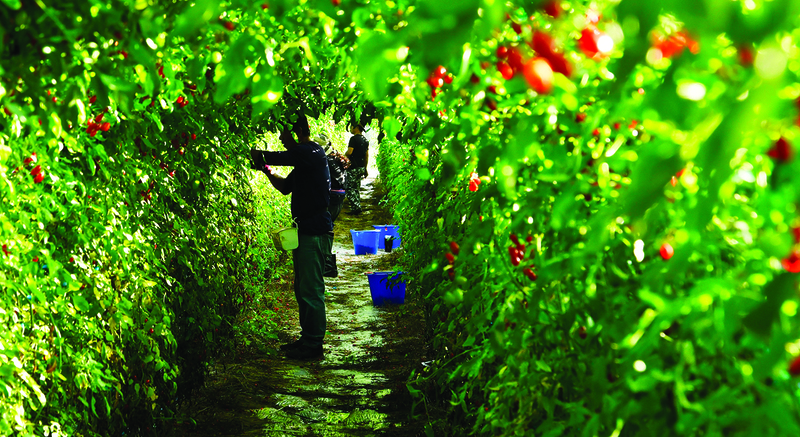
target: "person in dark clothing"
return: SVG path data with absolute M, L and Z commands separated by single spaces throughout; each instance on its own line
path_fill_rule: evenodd
M 310 131 L 306 117 L 302 116 L 292 125 L 292 131 L 284 130 L 279 137 L 287 151 L 271 152 L 251 149 L 252 168 L 265 172 L 273 186 L 283 194 L 291 194 L 291 214 L 297 224 L 299 245 L 293 251 L 295 295 L 298 303 L 301 335 L 297 341 L 280 346 L 288 358 L 301 360 L 318 358 L 323 355 L 323 342 L 326 330 L 326 320 L 324 296 L 325 288 L 323 273 L 326 255 L 330 253 L 333 240 L 333 226 L 328 207 L 331 181 L 326 157 L 323 148 L 310 140 Z M 294 167 L 287 177 L 283 178 L 273 172 L 269 165 Z M 297 142 L 292 136 L 293 131 L 297 136 Z
M 350 161 L 351 165 L 347 171 L 346 196 L 350 204 L 350 210 L 347 214 L 354 215 L 359 215 L 362 211 L 360 200 L 360 191 L 361 180 L 368 176 L 367 169 L 369 158 L 368 140 L 363 135 L 363 126 L 354 122 L 350 129 L 352 136 L 348 144 L 348 149 L 345 155 Z
M 349 160 L 343 155 L 332 148 L 332 144 L 325 134 L 319 134 L 314 137 L 314 141 L 322 146 L 326 153 L 331 181 L 330 201 L 328 210 L 331 215 L 332 221 L 335 221 L 341 211 L 345 195 L 346 170 L 350 164 Z M 323 276 L 328 277 L 338 277 L 338 269 L 336 263 L 336 255 L 332 253 L 327 256 Z
M 333 149 L 332 144 L 325 134 L 319 134 L 314 137 L 314 141 L 321 145 L 326 153 L 331 181 L 330 201 L 328 209 L 331 215 L 332 220 L 335 221 L 341 210 L 345 196 L 346 171 L 350 165 L 349 159 L 337 151 Z

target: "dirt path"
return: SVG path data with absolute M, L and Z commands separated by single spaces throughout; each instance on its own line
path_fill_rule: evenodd
M 289 360 L 276 350 L 278 346 L 299 336 L 296 305 L 289 280 L 282 288 L 283 300 L 289 304 L 280 323 L 285 327 L 278 341 L 270 342 L 259 352 L 252 348 L 214 366 L 203 390 L 181 413 L 196 420 L 196 425 L 184 425 L 176 434 L 190 436 L 399 436 L 419 436 L 424 423 L 410 418 L 412 400 L 404 384 L 412 369 L 419 369 L 425 359 L 420 312 L 409 302 L 403 305 L 380 307 L 373 306 L 365 272 L 394 270 L 400 248 L 389 253 L 380 250 L 377 255 L 355 256 L 350 231 L 370 229 L 373 224 L 389 224 L 390 217 L 380 205 L 372 180 L 368 178 L 362 185 L 363 214 L 355 217 L 342 213 L 336 223 L 334 245 L 339 271 L 339 278 L 326 278 L 327 333 L 324 359 L 306 362 Z

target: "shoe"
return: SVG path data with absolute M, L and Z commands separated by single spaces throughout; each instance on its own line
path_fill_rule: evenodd
M 327 277 L 334 278 L 338 277 L 338 269 L 336 263 L 336 254 L 331 254 L 326 257 L 324 269 L 323 277 Z
M 302 339 L 299 339 L 294 342 L 281 345 L 279 349 L 282 351 L 289 351 L 294 350 L 301 347 L 303 343 Z
M 290 359 L 299 360 L 310 360 L 320 358 L 324 355 L 323 346 L 313 347 L 304 345 L 297 348 L 291 350 L 286 353 L 286 357 Z

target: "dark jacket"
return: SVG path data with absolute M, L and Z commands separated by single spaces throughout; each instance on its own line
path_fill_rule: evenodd
M 306 142 L 297 145 L 286 151 L 274 152 L 251 150 L 251 155 L 255 169 L 262 170 L 265 165 L 282 166 L 291 166 L 295 168 L 287 176 L 283 194 L 292 193 L 291 204 L 291 213 L 298 226 L 298 233 L 309 235 L 320 235 L 332 232 L 333 226 L 330 215 L 327 210 L 331 185 L 328 163 L 324 150 L 317 144 L 313 142 Z

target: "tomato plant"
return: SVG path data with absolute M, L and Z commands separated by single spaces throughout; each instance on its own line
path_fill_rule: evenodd
M 341 42 L 354 37 L 326 16 L 306 17 L 303 9 L 276 1 L 269 8 L 244 3 L 115 1 L 42 3 L 5 1 L 0 6 L 3 35 L 0 93 L 0 173 L 3 183 L 1 212 L 3 255 L 0 279 L 6 291 L 0 299 L 0 386 L 5 394 L 0 403 L 0 435 L 153 435 L 170 426 L 175 408 L 202 385 L 207 364 L 228 347 L 233 318 L 289 257 L 278 254 L 268 230 L 289 223 L 287 199 L 260 188 L 246 161 L 247 151 L 298 111 L 340 122 L 350 117 L 370 117 L 370 109 L 346 81 L 341 52 L 334 46 L 314 43 L 328 38 L 323 29 L 333 25 Z M 301 68 L 312 60 L 326 66 L 325 71 Z M 300 28 L 314 24 L 317 34 L 300 36 Z M 289 16 L 308 18 L 300 23 Z
M 448 416 L 430 427 L 431 434 L 464 435 L 693 435 L 797 432 L 800 415 L 797 388 L 798 324 L 797 245 L 793 231 L 798 222 L 797 170 L 792 144 L 797 132 L 797 67 L 783 63 L 799 36 L 791 19 L 782 19 L 781 5 L 759 4 L 758 12 L 744 11 L 736 3 L 702 12 L 674 4 L 560 2 L 555 12 L 549 2 L 520 2 L 489 7 L 482 3 L 480 25 L 464 30 L 469 44 L 457 51 L 438 41 L 435 61 L 462 72 L 455 80 L 456 90 L 427 103 L 403 69 L 395 78 L 405 89 L 384 122 L 390 144 L 382 149 L 381 172 L 404 236 L 404 270 L 411 271 L 418 295 L 426 304 L 434 362 L 412 377 L 408 387 L 426 409 L 443 408 Z M 521 78 L 502 73 L 512 47 L 520 52 L 526 67 Z M 553 88 L 545 85 L 530 58 L 550 67 Z M 459 257 L 442 258 L 452 240 L 459 243 Z M 429 35 L 422 31 L 422 38 L 407 41 L 412 54 Z M 726 23 L 706 24 L 718 13 L 733 17 Z M 754 61 L 740 54 L 741 47 L 753 47 Z M 572 68 L 558 72 L 556 55 Z M 437 14 L 467 15 L 466 7 Z M 420 6 L 419 19 L 436 8 Z M 775 18 L 769 26 L 755 16 Z

